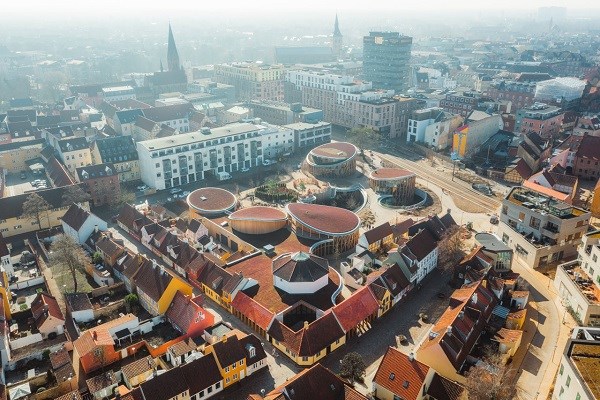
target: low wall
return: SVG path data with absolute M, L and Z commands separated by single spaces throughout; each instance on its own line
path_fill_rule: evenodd
M 119 282 L 109 286 L 104 286 L 92 289 L 91 293 L 90 294 L 91 298 L 96 298 L 105 295 L 110 291 L 116 292 L 121 291 L 126 291 L 126 289 L 123 282 Z
M 40 333 L 36 333 L 24 337 L 13 340 L 10 341 L 10 348 L 13 350 L 28 346 L 34 343 L 41 342 L 43 341 L 43 337 Z
M 107 316 L 113 313 L 119 309 L 124 303 L 124 299 L 120 299 L 103 307 L 96 309 L 93 310 L 93 314 L 95 320 L 101 317 Z
M 40 275 L 40 276 L 32 278 L 27 280 L 14 283 L 9 285 L 10 290 L 19 290 L 33 286 L 40 285 L 44 283 L 44 279 L 43 275 Z

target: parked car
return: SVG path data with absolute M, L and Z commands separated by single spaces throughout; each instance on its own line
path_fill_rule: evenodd
M 180 193 L 183 190 L 179 188 L 173 188 L 169 190 L 169 193 L 174 194 Z
M 142 186 L 137 186 L 137 190 L 139 191 L 143 191 L 149 188 L 148 187 L 147 185 L 140 185 Z
M 495 225 L 499 223 L 499 219 L 497 215 L 496 216 L 495 214 L 490 217 L 490 223 Z
M 189 191 L 184 191 L 181 196 L 183 198 L 187 197 L 191 192 Z
M 250 168 L 246 167 L 245 167 L 241 169 L 241 172 L 246 172 L 250 171 Z

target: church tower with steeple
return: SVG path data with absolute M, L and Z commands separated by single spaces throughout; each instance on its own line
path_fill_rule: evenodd
M 169 24 L 168 42 L 167 57 L 167 61 L 168 71 L 175 71 L 180 70 L 180 61 L 179 56 L 175 42 L 172 30 L 170 23 Z
M 332 40 L 332 51 L 334 55 L 338 60 L 342 58 L 343 43 L 343 36 L 340 31 L 339 26 L 338 18 L 337 13 L 335 17 L 334 30 Z

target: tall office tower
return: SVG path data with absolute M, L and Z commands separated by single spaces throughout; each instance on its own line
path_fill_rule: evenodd
M 363 72 L 365 79 L 372 82 L 374 88 L 391 89 L 398 93 L 408 89 L 410 71 L 409 66 L 411 53 L 412 39 L 411 37 L 401 35 L 397 32 L 370 32 L 369 36 L 363 37 Z

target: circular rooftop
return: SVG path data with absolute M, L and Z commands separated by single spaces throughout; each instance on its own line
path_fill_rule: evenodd
M 504 251 L 511 251 L 513 250 L 509 247 L 496 236 L 493 234 L 485 232 L 477 233 L 474 237 L 477 242 L 488 250 L 495 252 Z
M 240 220 L 255 221 L 266 222 L 286 220 L 287 216 L 285 212 L 279 209 L 272 207 L 258 206 L 251 207 L 240 209 L 229 215 L 229 220 Z
M 393 180 L 416 175 L 412 172 L 404 169 L 396 168 L 380 168 L 373 171 L 369 175 L 371 179 L 382 180 Z
M 319 146 L 311 150 L 309 154 L 311 156 L 327 160 L 330 162 L 340 162 L 349 159 L 353 158 L 357 154 L 358 150 L 353 144 L 346 142 L 331 142 Z M 320 162 L 313 160 L 317 165 Z
M 286 206 L 289 215 L 300 223 L 316 231 L 335 236 L 345 235 L 356 231 L 360 225 L 360 218 L 354 212 L 337 207 L 315 204 L 291 203 Z
M 187 198 L 188 206 L 200 214 L 217 214 L 232 210 L 237 205 L 237 200 L 234 194 L 224 189 L 212 187 L 198 189 L 189 194 Z

